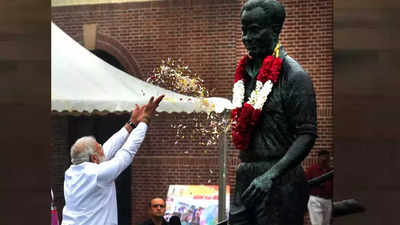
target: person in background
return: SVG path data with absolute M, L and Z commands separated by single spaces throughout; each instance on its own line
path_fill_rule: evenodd
M 180 217 L 176 216 L 171 216 L 170 220 L 169 221 L 169 225 L 181 225 Z
M 139 224 L 142 225 L 167 225 L 169 224 L 164 218 L 166 207 L 164 199 L 157 197 L 151 200 L 149 204 L 149 212 L 150 218 L 147 220 Z
M 310 197 L 308 203 L 308 209 L 310 218 L 312 225 L 329 225 L 331 220 L 332 210 L 333 181 L 331 177 L 330 179 L 318 185 L 312 187 Z M 306 171 L 306 176 L 308 180 L 314 178 L 318 177 L 328 172 L 333 169 L 329 166 L 330 155 L 328 151 L 323 150 L 318 153 L 318 159 L 317 163 L 310 166 Z

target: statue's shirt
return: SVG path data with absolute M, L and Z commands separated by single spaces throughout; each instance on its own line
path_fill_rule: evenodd
M 309 76 L 297 62 L 286 54 L 282 48 L 281 55 L 283 60 L 282 65 L 282 69 L 277 82 L 274 86 L 263 108 L 258 122 L 255 126 L 253 131 L 248 149 L 240 152 L 240 158 L 243 162 L 264 161 L 273 161 L 278 160 L 283 157 L 298 135 L 305 134 L 317 135 L 316 110 L 316 105 L 315 94 L 311 80 Z M 256 84 L 256 77 L 252 77 L 246 74 L 245 81 L 245 101 L 247 101 Z

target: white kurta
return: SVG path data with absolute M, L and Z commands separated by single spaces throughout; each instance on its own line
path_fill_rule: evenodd
M 137 127 L 129 134 L 124 127 L 112 136 L 103 146 L 106 159 L 103 163 L 98 164 L 89 162 L 85 162 L 77 165 L 71 165 L 65 173 L 64 188 L 65 205 L 63 211 L 62 225 L 114 225 L 118 224 L 117 207 L 115 181 L 119 174 L 131 164 L 132 160 L 145 137 L 147 129 L 147 124 L 143 123 L 139 123 Z

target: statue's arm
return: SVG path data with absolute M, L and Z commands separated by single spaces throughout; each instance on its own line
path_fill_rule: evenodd
M 309 134 L 300 134 L 296 139 L 290 147 L 286 154 L 269 170 L 263 175 L 269 178 L 269 179 L 276 180 L 286 173 L 289 170 L 299 165 L 305 158 L 308 154 L 312 148 L 315 142 L 316 136 Z
M 279 178 L 289 170 L 299 165 L 309 153 L 314 145 L 315 141 L 317 137 L 316 106 L 315 94 L 311 80 L 305 71 L 299 69 L 299 71 L 288 76 L 288 80 L 284 95 L 284 100 L 282 104 L 285 110 L 285 113 L 288 119 L 289 125 L 295 133 L 296 138 L 289 148 L 284 156 L 267 172 L 267 176 L 274 180 Z
M 295 135 L 295 139 L 283 157 L 270 169 L 263 174 L 253 180 L 251 184 L 242 195 L 242 201 L 247 205 L 255 204 L 258 199 L 263 198 L 270 192 L 271 188 L 279 183 L 279 178 L 292 169 L 299 165 L 309 153 L 313 146 L 317 137 L 316 116 L 316 112 L 315 93 L 313 89 L 312 82 L 308 75 L 303 71 L 301 70 L 296 73 L 290 75 L 284 89 L 282 104 L 289 124 Z
M 301 163 L 301 162 L 307 155 L 314 144 L 316 138 L 312 135 L 308 134 L 303 134 L 298 136 L 289 149 L 285 155 L 270 169 L 263 174 L 253 180 L 249 187 L 245 190 L 241 196 L 243 203 L 247 206 L 251 206 L 258 203 L 260 199 L 263 199 L 267 196 L 268 197 L 270 193 L 273 186 L 277 187 L 279 178 L 285 174 L 289 170 L 295 167 Z

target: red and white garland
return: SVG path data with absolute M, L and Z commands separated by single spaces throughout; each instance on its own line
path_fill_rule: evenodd
M 231 116 L 233 121 L 232 124 L 232 134 L 233 142 L 236 148 L 242 150 L 247 150 L 249 143 L 251 134 L 259 118 L 262 109 L 272 89 L 273 85 L 277 82 L 282 66 L 282 61 L 279 57 L 279 50 L 280 44 L 278 43 L 275 48 L 273 55 L 266 56 L 256 78 L 256 88 L 252 91 L 248 101 L 244 104 L 244 96 L 245 92 L 244 79 L 245 69 L 250 59 L 249 55 L 245 55 L 239 62 L 235 74 L 235 81 L 233 89 L 233 97 L 232 102 L 235 108 L 233 110 Z

